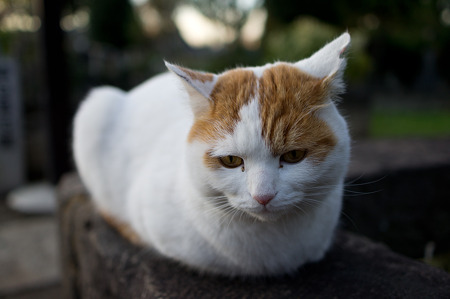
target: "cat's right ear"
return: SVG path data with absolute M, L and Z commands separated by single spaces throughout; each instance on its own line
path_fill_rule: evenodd
M 195 117 L 197 117 L 209 109 L 211 103 L 210 96 L 212 92 L 217 81 L 217 75 L 210 73 L 195 71 L 185 68 L 171 64 L 165 61 L 165 64 L 168 69 L 179 77 L 182 81 L 189 95 L 190 99 L 191 107 L 193 111 Z
M 352 39 L 347 31 L 340 36 L 326 45 L 309 57 L 294 64 L 300 69 L 315 77 L 325 79 L 324 82 L 329 88 L 330 93 L 338 95 L 344 91 L 343 73 L 346 66 L 346 53 Z

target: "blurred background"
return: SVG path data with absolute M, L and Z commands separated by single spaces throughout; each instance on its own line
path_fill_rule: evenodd
M 311 54 L 327 42 L 347 30 L 352 34 L 352 42 L 347 73 L 348 91 L 342 106 L 356 123 L 351 126 L 354 138 L 370 138 L 412 136 L 437 136 L 450 134 L 450 104 L 448 83 L 450 79 L 450 0 L 421 0 L 371 1 L 341 0 L 332 2 L 321 0 L 302 2 L 291 0 L 228 0 L 222 1 L 190 0 L 63 0 L 50 4 L 42 0 L 0 0 L 0 56 L 2 60 L 2 70 L 12 83 L 1 85 L 17 103 L 13 104 L 2 98 L 1 148 L 17 144 L 21 182 L 28 182 L 47 178 L 56 183 L 61 174 L 71 169 L 70 140 L 71 119 L 78 104 L 90 88 L 99 85 L 110 84 L 127 90 L 157 73 L 165 71 L 163 59 L 193 68 L 216 72 L 237 66 L 257 65 L 278 60 L 296 61 Z M 2 176 L 11 179 L 11 170 L 2 168 Z
M 81 100 L 92 87 L 107 84 L 128 90 L 155 74 L 165 71 L 163 59 L 195 69 L 217 72 L 237 66 L 259 65 L 278 60 L 296 61 L 309 55 L 346 30 L 353 36 L 346 76 L 348 89 L 340 108 L 349 121 L 354 140 L 391 140 L 396 138 L 445 139 L 450 137 L 450 0 L 372 0 L 368 1 L 346 0 L 325 1 L 267 0 L 30 0 L 0 0 L 0 195 L 0 263 L 4 264 L 11 259 L 6 249 L 22 231 L 11 233 L 10 223 L 30 214 L 54 211 L 54 187 L 63 174 L 74 170 L 70 147 L 72 118 Z M 21 287 L 13 282 L 13 286 L 0 283 L 0 294 L 16 294 Z M 56 232 L 49 222 L 42 221 L 42 232 Z M 0 277 L 9 277 L 14 280 L 5 266 L 0 265 Z M 59 274 L 54 270 L 51 283 L 57 284 Z M 44 248 L 49 241 L 34 241 L 31 247 L 40 242 Z M 38 217 L 26 216 L 26 220 L 43 220 Z M 49 256 L 57 255 L 56 249 L 48 252 Z

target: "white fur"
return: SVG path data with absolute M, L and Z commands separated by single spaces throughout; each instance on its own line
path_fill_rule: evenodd
M 307 158 L 299 163 L 280 166 L 280 158 L 273 156 L 262 138 L 258 101 L 256 97 L 240 110 L 240 119 L 233 132 L 211 144 L 196 140 L 191 143 L 185 142 L 193 122 L 192 100 L 175 75 L 167 73 L 151 79 L 127 93 L 108 87 L 95 89 L 82 104 L 75 118 L 74 135 L 74 152 L 78 169 L 96 204 L 101 211 L 131 225 L 143 241 L 165 255 L 202 271 L 230 275 L 272 275 L 292 272 L 304 263 L 321 259 L 331 243 L 333 233 L 340 214 L 343 181 L 349 157 L 349 138 L 345 122 L 332 103 L 320 111 L 319 115 L 332 129 L 338 141 L 331 153 L 319 165 Z M 240 168 L 209 169 L 203 162 L 204 153 L 212 150 L 214 156 L 237 155 L 245 160 L 245 172 Z M 322 67 L 309 65 L 307 59 L 298 64 L 305 70 L 310 70 L 316 75 L 330 76 L 336 71 L 333 66 L 328 72 Z M 327 63 L 343 66 L 334 44 L 333 51 L 325 49 L 334 59 L 326 59 Z M 267 194 L 276 195 L 265 207 L 252 197 Z M 205 101 L 212 88 L 198 90 Z M 254 69 L 259 74 L 271 65 Z M 173 66 L 171 70 L 179 75 L 178 68 Z M 311 63 L 322 63 L 312 58 Z
M 295 65 L 299 68 L 313 76 L 320 78 L 329 77 L 334 77 L 332 82 L 338 94 L 344 90 L 344 84 L 342 78 L 343 72 L 346 66 L 346 61 L 345 54 L 350 42 L 350 36 L 348 33 L 344 33 L 339 37 L 329 43 L 310 57 L 297 62 Z

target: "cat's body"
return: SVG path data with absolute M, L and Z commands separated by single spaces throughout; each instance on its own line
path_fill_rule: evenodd
M 350 40 L 349 34 L 344 34 L 311 57 L 295 64 L 277 63 L 261 67 L 236 69 L 217 75 L 196 72 L 167 64 L 171 72 L 153 78 L 127 93 L 108 87 L 94 90 L 82 104 L 75 118 L 74 150 L 77 167 L 99 210 L 104 214 L 131 227 L 141 240 L 161 253 L 199 270 L 228 275 L 272 275 L 292 272 L 306 262 L 320 260 L 329 247 L 341 210 L 342 185 L 349 157 L 349 137 L 344 119 L 339 115 L 332 100 L 342 91 L 342 73 L 346 60 L 341 57 Z

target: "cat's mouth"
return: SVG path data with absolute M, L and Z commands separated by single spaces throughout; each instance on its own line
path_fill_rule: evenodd
M 276 207 L 268 205 L 269 206 L 263 206 L 261 205 L 260 207 L 249 209 L 245 211 L 248 214 L 253 218 L 255 218 L 261 221 L 267 222 L 268 221 L 275 221 L 279 219 L 288 213 L 288 209 L 284 208 Z

